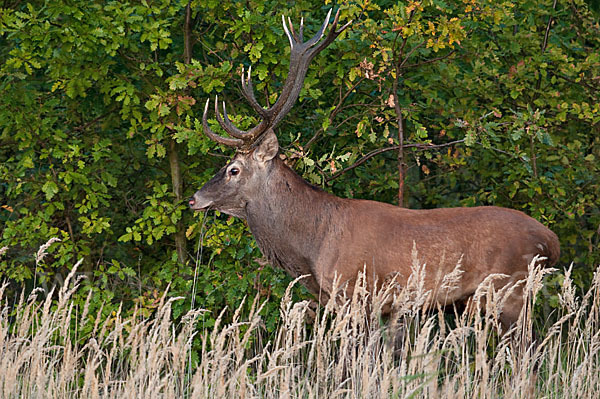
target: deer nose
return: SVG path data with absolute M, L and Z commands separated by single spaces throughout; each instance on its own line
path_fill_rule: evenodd
M 192 207 L 195 205 L 195 201 L 193 197 L 191 197 L 188 201 L 189 206 Z

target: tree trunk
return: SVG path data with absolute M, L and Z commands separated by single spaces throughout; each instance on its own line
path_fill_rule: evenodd
M 398 92 L 398 81 L 400 77 L 400 68 L 396 68 L 396 76 L 393 85 L 393 94 L 394 106 L 397 118 L 398 128 L 398 139 L 399 145 L 397 158 L 398 166 L 398 206 L 404 207 L 404 186 L 406 170 L 405 167 L 404 144 L 404 134 L 402 110 L 400 108 Z
M 168 153 L 173 192 L 178 206 L 183 200 L 183 185 L 177 144 L 173 138 L 169 139 Z M 186 7 L 186 11 L 183 29 L 184 37 L 184 51 L 183 55 L 184 63 L 188 65 L 191 61 L 192 55 L 191 24 L 191 6 L 189 2 Z M 178 261 L 181 264 L 185 264 L 187 257 L 185 227 L 182 220 L 178 220 L 174 237 Z
M 183 198 L 183 188 L 180 165 L 177 146 L 176 142 L 172 139 L 170 139 L 169 144 L 168 153 L 171 175 L 173 191 L 175 195 L 176 202 L 179 206 Z M 176 225 L 175 244 L 179 263 L 184 264 L 187 257 L 186 244 L 185 229 L 182 220 L 179 220 Z

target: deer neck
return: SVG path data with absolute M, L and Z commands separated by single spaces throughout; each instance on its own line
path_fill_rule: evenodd
M 338 217 L 337 213 L 342 200 L 307 183 L 282 161 L 276 157 L 273 163 L 272 168 L 257 200 L 247 204 L 247 221 L 261 251 L 270 263 L 284 269 L 294 277 L 305 274 L 311 274 L 323 242 L 331 225 L 331 220 Z

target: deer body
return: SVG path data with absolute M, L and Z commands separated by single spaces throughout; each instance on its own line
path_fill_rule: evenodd
M 217 110 L 217 120 L 233 138 L 218 136 L 208 126 L 206 116 L 208 103 L 203 117 L 204 131 L 215 141 L 238 148 L 237 155 L 190 199 L 190 207 L 195 210 L 215 209 L 246 220 L 263 254 L 269 262 L 284 269 L 293 277 L 308 275 L 303 282 L 312 293 L 322 300 L 328 300 L 336 277 L 346 286 L 346 293 L 350 296 L 359 272 L 366 271 L 367 285 L 371 288 L 391 279 L 400 286 L 404 285 L 412 272 L 414 247 L 417 251 L 419 264 L 425 264 L 425 289 L 434 293 L 431 302 L 443 305 L 466 300 L 471 297 L 481 282 L 493 273 L 506 275 L 494 283 L 497 288 L 525 279 L 529 263 L 538 255 L 546 258 L 545 264 L 552 265 L 559 259 L 559 244 L 556 235 L 536 220 L 518 211 L 496 207 L 450 208 L 427 210 L 410 210 L 375 201 L 339 198 L 307 183 L 278 157 L 279 147 L 273 128 L 296 100 L 310 59 L 346 27 L 336 31 L 337 14 L 331 31 L 324 41 L 318 44 L 327 24 L 327 20 L 318 34 L 306 43 L 301 43 L 302 33 L 290 35 L 285 25 L 292 48 L 290 72 L 279 99 L 270 109 L 263 109 L 255 100 L 249 76 L 242 79 L 243 93 L 263 118 L 262 122 L 248 132 L 242 132 L 230 123 L 223 105 L 223 119 Z M 507 327 L 515 322 L 522 306 L 522 295 L 518 287 L 502 311 L 501 320 Z M 462 274 L 457 285 L 443 290 L 440 284 L 443 277 L 454 271 L 459 263 Z

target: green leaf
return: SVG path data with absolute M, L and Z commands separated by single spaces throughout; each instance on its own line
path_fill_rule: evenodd
M 57 184 L 52 181 L 46 181 L 46 183 L 42 186 L 42 190 L 45 194 L 47 200 L 51 200 L 58 192 L 59 190 Z

